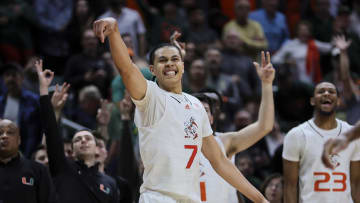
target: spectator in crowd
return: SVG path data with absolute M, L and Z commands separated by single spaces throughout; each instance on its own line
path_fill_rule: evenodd
M 236 32 L 240 42 L 239 46 L 243 53 L 249 56 L 253 59 L 255 59 L 258 53 L 262 50 L 266 50 L 268 44 L 266 39 L 262 28 L 260 24 L 255 21 L 248 18 L 248 15 L 250 11 L 250 7 L 249 0 L 236 0 L 234 5 L 235 11 L 236 19 L 232 20 L 225 25 L 223 31 L 223 38 L 227 36 L 228 33 L 234 31 Z
M 255 70 L 252 63 L 252 59 L 239 50 L 239 47 L 241 47 L 241 40 L 236 31 L 230 31 L 225 34 L 223 39 L 224 49 L 222 55 L 221 72 L 232 76 L 234 82 L 237 84 L 240 91 L 245 93 L 248 90 L 251 96 L 255 95 L 260 92 L 259 87 L 260 89 L 260 83 Z
M 81 42 L 82 36 L 85 30 L 91 28 L 92 23 L 95 19 L 95 14 L 89 4 L 89 0 L 75 0 L 74 3 L 75 4 L 73 13 L 72 18 L 68 27 L 67 28 L 67 32 L 71 33 L 70 37 L 69 35 L 69 40 L 71 48 L 71 53 L 74 54 L 80 53 L 82 50 Z
M 81 89 L 79 93 L 78 104 L 78 108 L 76 109 L 72 109 L 72 113 L 68 116 L 71 118 L 76 122 L 90 129 L 96 129 L 97 124 L 96 119 L 97 111 L 100 106 L 102 97 L 100 92 L 98 88 L 95 86 L 87 86 L 82 89 Z
M 205 13 L 201 8 L 198 7 L 190 9 L 188 13 L 189 28 L 188 32 L 187 41 L 190 41 L 195 43 L 197 51 L 201 53 L 205 52 L 208 46 L 214 45 L 218 45 L 219 47 L 220 41 L 216 32 L 209 28 L 207 24 Z
M 149 28 L 148 34 L 150 39 L 151 47 L 153 47 L 159 44 L 168 42 L 170 37 L 174 31 L 179 31 L 177 32 L 183 33 L 183 40 L 186 40 L 188 31 L 187 18 L 180 17 L 179 12 L 179 8 L 175 1 L 168 1 L 162 2 L 159 10 L 152 7 L 143 0 L 138 0 L 139 4 L 147 20 L 147 24 Z
M 25 0 L 18 0 L 16 1 L 6 0 L 0 2 L 0 55 L 1 55 L 0 59 L 6 63 L 11 62 L 16 62 L 24 65 L 29 58 L 34 54 L 34 47 L 30 30 L 31 30 L 31 25 L 34 25 L 36 20 L 31 5 Z
M 283 158 L 284 176 L 285 183 L 284 192 L 284 198 L 285 202 L 308 202 L 312 201 L 317 202 L 321 201 L 328 202 L 343 202 L 341 201 L 355 202 L 359 201 L 360 196 L 354 191 L 359 191 L 360 165 L 360 149 L 355 141 L 342 153 L 331 157 L 333 168 L 336 168 L 336 174 L 329 171 L 322 163 L 321 158 L 323 150 L 322 147 L 328 139 L 340 137 L 352 127 L 344 121 L 338 120 L 335 116 L 338 103 L 338 95 L 337 90 L 334 84 L 327 82 L 321 82 L 316 86 L 312 97 L 310 101 L 311 105 L 314 106 L 314 117 L 289 131 L 284 140 Z M 337 179 L 338 174 L 342 174 L 343 179 L 340 184 L 335 184 Z M 327 181 L 321 181 L 325 176 Z
M 183 83 L 184 88 L 184 92 L 193 93 L 199 92 L 204 89 L 207 88 L 206 83 L 207 75 L 207 71 L 205 65 L 204 59 L 200 58 L 196 58 L 198 59 L 194 59 L 189 68 L 187 73 L 188 75 L 188 83 L 184 84 Z
M 265 140 L 266 146 L 268 153 L 270 156 L 270 158 L 273 158 L 275 154 L 276 149 L 281 145 L 283 144 L 284 135 L 281 131 L 279 124 L 277 121 L 275 121 L 273 130 L 268 134 L 270 135 L 265 136 Z
M 303 21 L 298 24 L 297 33 L 297 37 L 292 40 L 288 40 L 273 57 L 273 62 L 276 64 L 283 64 L 286 58 L 293 60 L 296 65 L 296 71 L 297 78 L 295 79 L 312 85 L 322 80 L 322 75 L 320 63 L 320 53 L 330 53 L 332 46 L 330 43 L 326 43 L 315 40 L 312 38 L 312 34 L 311 25 L 304 21 Z
M 45 145 L 40 145 L 37 149 L 33 154 L 32 159 L 33 160 L 48 167 L 48 157 L 46 147 Z
M 268 44 L 268 49 L 271 53 L 275 53 L 283 44 L 289 37 L 289 33 L 286 18 L 282 13 L 277 11 L 279 0 L 262 0 L 262 4 L 263 8 L 257 10 L 250 13 L 249 18 L 256 21 L 261 25 L 266 37 Z
M 334 41 L 337 49 L 333 52 L 334 54 L 332 62 L 334 65 L 334 71 L 331 75 L 330 73 L 327 81 L 331 81 L 338 87 L 339 95 L 341 100 L 341 104 L 343 108 L 341 110 L 345 111 L 346 115 L 345 119 L 352 125 L 353 125 L 359 120 L 360 116 L 360 108 L 359 104 L 360 96 L 360 91 L 358 86 L 356 83 L 356 74 L 350 71 L 350 62 L 349 57 L 347 51 L 352 41 L 346 40 L 344 36 L 337 36 Z
M 66 29 L 70 22 L 71 18 L 73 14 L 73 0 L 54 1 L 50 0 L 34 0 L 33 3 L 34 9 L 34 13 L 37 18 L 37 27 L 36 40 L 38 52 L 42 55 L 47 58 L 47 65 L 57 72 L 57 74 L 62 75 L 64 72 L 64 68 L 66 60 L 70 53 L 70 46 L 67 35 Z
M 0 190 L 0 202 L 8 203 L 9 202 L 45 203 L 57 203 L 56 193 L 48 171 L 46 167 L 33 161 L 27 159 L 20 154 L 19 149 L 21 140 L 20 135 L 20 130 L 15 123 L 6 119 L 0 120 L 0 183 L 2 186 Z
M 64 78 L 65 81 L 71 84 L 74 92 L 78 92 L 84 87 L 88 85 L 96 85 L 99 89 L 102 95 L 106 98 L 109 96 L 109 90 L 112 78 L 113 78 L 113 70 L 98 53 L 98 41 L 94 32 L 90 29 L 88 29 L 83 32 L 82 39 L 82 53 L 72 56 L 67 63 Z
M 121 34 L 128 33 L 131 35 L 134 45 L 134 49 L 135 55 L 142 57 L 145 56 L 146 50 L 146 45 L 145 34 L 146 30 L 142 20 L 138 12 L 129 8 L 125 7 L 125 0 L 110 0 L 109 5 L 110 9 L 100 16 L 99 19 L 108 17 L 112 17 L 116 19 L 118 23 L 119 30 L 121 31 Z
M 313 113 L 312 108 L 308 101 L 309 101 L 312 96 L 313 88 L 312 86 L 296 79 L 296 65 L 287 58 L 286 58 L 283 65 L 278 66 L 277 77 L 277 90 L 275 94 L 275 104 L 277 112 L 278 117 L 278 121 L 281 127 L 282 131 L 286 132 L 300 123 L 305 121 L 311 117 Z M 300 111 L 295 111 L 292 109 L 303 109 Z
M 283 203 L 283 178 L 281 174 L 272 174 L 268 176 L 264 182 L 261 187 L 261 190 L 264 195 L 269 201 L 271 203 Z
M 313 30 L 313 37 L 317 40 L 324 42 L 331 42 L 333 36 L 332 35 L 334 17 L 331 15 L 330 10 L 330 1 L 332 0 L 316 0 L 315 9 L 313 13 L 313 17 L 309 18 L 309 22 L 311 22 Z
M 240 92 L 236 83 L 233 82 L 231 76 L 222 73 L 221 70 L 222 56 L 220 51 L 216 48 L 209 48 L 205 53 L 205 66 L 208 72 L 207 79 L 207 86 L 214 89 L 222 95 L 224 102 L 224 110 L 227 116 L 227 120 L 232 117 L 237 110 L 243 106 L 244 98 L 248 96 L 244 91 Z M 250 90 L 245 90 L 246 92 Z
M 74 160 L 66 159 L 63 145 L 63 141 L 59 133 L 55 115 L 48 93 L 48 88 L 55 74 L 49 70 L 42 70 L 42 60 L 36 62 L 36 66 L 39 79 L 41 111 L 43 125 L 46 138 L 47 150 L 49 158 L 49 166 L 51 175 L 54 179 L 55 185 L 60 201 L 69 203 L 76 202 L 100 202 L 113 203 L 118 202 L 118 192 L 115 181 L 110 177 L 98 171 L 98 165 L 95 158 L 96 150 L 96 143 L 94 135 L 89 130 L 82 130 L 76 133 L 72 140 L 72 144 L 74 152 Z
M 234 118 L 233 125 L 232 129 L 236 131 L 240 130 L 251 124 L 253 121 L 251 114 L 246 110 L 242 109 L 244 110 L 240 110 L 235 113 Z
M 235 159 L 235 163 L 237 167 L 240 171 L 246 178 L 249 182 L 257 188 L 260 188 L 261 184 L 261 180 L 254 175 L 255 170 L 254 168 L 254 164 L 253 160 L 249 154 L 245 151 L 246 152 L 241 152 L 237 154 L 236 155 Z M 245 197 L 243 197 L 243 195 L 239 193 L 237 193 L 240 200 L 244 198 L 246 203 L 250 203 L 251 201 Z
M 0 71 L 0 75 L 2 75 L 2 81 L 4 82 L 4 86 L 2 89 L 5 91 L 0 92 L 0 117 L 9 119 L 18 125 L 19 127 L 21 139 L 20 150 L 26 157 L 30 158 L 30 157 L 40 143 L 42 138 L 41 133 L 41 125 L 39 107 L 39 96 L 23 88 L 23 79 L 24 77 L 22 68 L 16 64 L 8 64 L 1 67 Z
M 357 34 L 360 39 L 360 2 L 358 1 L 353 1 L 353 10 L 350 17 L 350 31 L 351 31 Z

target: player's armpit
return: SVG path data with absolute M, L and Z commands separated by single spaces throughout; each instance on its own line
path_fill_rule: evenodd
M 289 203 L 298 203 L 298 188 L 299 162 L 287 161 L 289 160 L 283 159 L 283 164 L 284 184 L 284 202 Z

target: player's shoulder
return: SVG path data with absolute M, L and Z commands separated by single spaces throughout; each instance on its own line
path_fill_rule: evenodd
M 350 124 L 345 121 L 338 119 L 336 119 L 339 124 L 340 124 L 343 129 L 342 130 L 346 131 L 353 127 L 354 126 Z
M 308 124 L 309 123 L 305 122 L 298 125 L 299 126 L 294 127 L 288 132 L 286 136 L 299 136 L 303 135 L 304 128 L 305 129 L 306 129 Z
M 183 92 L 183 94 L 186 98 L 190 100 L 190 102 L 194 103 L 201 104 L 200 100 L 194 96 L 190 94 Z

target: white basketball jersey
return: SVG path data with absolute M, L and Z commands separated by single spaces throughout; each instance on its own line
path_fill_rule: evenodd
M 200 196 L 202 202 L 211 203 L 238 203 L 237 195 L 236 193 L 236 189 L 228 183 L 220 176 L 216 172 L 212 167 L 209 161 L 205 157 L 201 152 L 200 163 Z M 224 145 L 219 136 L 222 135 L 218 135 L 214 137 L 225 156 L 226 154 Z M 235 156 L 231 158 L 232 163 L 235 163 Z
M 342 134 L 351 128 L 349 124 L 341 120 L 337 120 L 337 128 L 330 130 L 323 130 L 317 127 L 313 120 L 310 120 L 291 130 L 285 138 L 284 143 L 283 158 L 287 160 L 299 162 L 299 203 L 317 203 L 321 202 L 332 203 L 352 203 L 350 179 L 350 162 L 360 160 L 360 148 L 359 144 L 355 142 L 351 143 L 347 149 L 332 157 L 333 164 L 337 167 L 333 170 L 330 170 L 323 165 L 321 159 L 324 143 L 330 138 L 334 138 L 344 135 Z
M 185 199 L 189 202 L 200 202 L 199 195 L 199 178 L 200 174 L 199 161 L 203 137 L 211 135 L 212 131 L 206 112 L 200 101 L 194 97 L 185 93 L 179 94 L 171 93 L 161 89 L 153 82 L 147 80 L 147 89 L 145 97 L 140 101 L 133 101 L 136 105 L 135 122 L 139 130 L 139 137 L 140 153 L 144 166 L 143 183 L 140 190 L 141 194 L 147 191 L 156 191 L 166 195 L 174 197 L 177 199 Z

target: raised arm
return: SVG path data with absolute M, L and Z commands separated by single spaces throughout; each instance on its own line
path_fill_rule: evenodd
M 147 84 L 145 79 L 135 64 L 133 64 L 128 53 L 128 49 L 122 39 L 120 33 L 118 29 L 117 21 L 113 18 L 106 18 L 95 21 L 93 27 L 95 33 L 100 39 L 103 44 L 106 37 L 108 37 L 112 56 L 114 62 L 119 72 L 123 79 L 126 88 L 130 94 L 133 99 L 140 100 L 144 97 L 146 92 Z
M 42 65 L 42 60 L 34 62 L 36 67 L 39 80 L 40 96 L 40 108 L 42 124 L 43 128 L 46 138 L 47 150 L 49 161 L 49 166 L 51 174 L 54 176 L 60 172 L 67 164 L 63 145 L 63 141 L 59 132 L 54 111 L 48 93 L 48 88 L 55 74 L 49 70 L 44 70 L 43 72 Z
M 348 57 L 347 50 L 350 45 L 351 45 L 351 41 L 346 41 L 345 36 L 338 36 L 334 38 L 334 42 L 337 48 L 340 49 L 340 67 L 339 65 L 340 70 L 339 70 L 341 81 L 343 82 L 344 88 L 344 96 L 347 101 L 351 99 L 355 95 L 359 95 L 359 90 L 357 86 L 351 77 L 350 72 L 349 65 L 350 67 L 349 55 Z
M 224 144 L 227 156 L 230 158 L 235 154 L 251 146 L 267 134 L 273 129 L 274 123 L 274 109 L 273 92 L 272 85 L 275 75 L 275 71 L 271 63 L 270 53 L 268 51 L 266 54 L 266 60 L 265 58 L 265 54 L 263 51 L 261 54 L 261 67 L 258 63 L 254 62 L 254 65 L 261 80 L 262 88 L 262 97 L 259 112 L 258 120 L 254 123 L 239 131 L 235 132 L 231 132 L 223 134 L 220 138 Z
M 247 180 L 231 161 L 225 157 L 218 144 L 213 136 L 210 136 L 203 138 L 202 152 L 204 155 L 210 162 L 214 170 L 225 180 L 243 194 L 249 199 L 257 203 L 266 203 L 268 202 L 265 198 L 255 187 L 250 184 Z
M 51 102 L 55 113 L 56 119 L 56 120 L 58 123 L 62 112 L 62 110 L 66 102 L 68 95 L 68 93 L 67 92 L 70 87 L 70 84 L 66 83 L 62 83 L 64 84 L 59 89 L 58 84 L 56 84 L 56 87 L 54 92 L 51 98 Z

